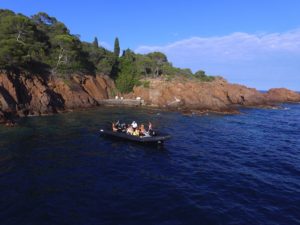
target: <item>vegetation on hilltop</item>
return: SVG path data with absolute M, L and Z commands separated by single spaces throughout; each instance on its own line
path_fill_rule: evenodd
M 6 72 L 17 74 L 23 73 L 41 75 L 54 75 L 66 78 L 71 74 L 94 74 L 99 73 L 108 75 L 115 80 L 117 88 L 123 93 L 130 92 L 134 86 L 141 84 L 140 78 L 167 76 L 168 80 L 178 76 L 205 81 L 210 81 L 215 78 L 206 75 L 204 71 L 198 71 L 194 75 L 190 69 L 183 69 L 174 67 L 168 60 L 165 54 L 158 52 L 154 52 L 147 54 L 137 54 L 129 49 L 125 50 L 120 57 L 120 45 L 118 37 L 115 40 L 113 52 L 106 49 L 99 45 L 97 37 L 90 43 L 81 41 L 78 35 L 71 34 L 66 25 L 45 13 L 41 12 L 30 17 L 15 13 L 9 10 L 0 10 L 0 70 Z

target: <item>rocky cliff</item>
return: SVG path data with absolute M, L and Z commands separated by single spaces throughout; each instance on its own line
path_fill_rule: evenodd
M 85 108 L 99 105 L 98 101 L 114 97 L 115 87 L 114 83 L 108 76 L 100 75 L 93 76 L 89 75 L 82 76 L 74 75 L 68 79 L 54 78 L 43 79 L 39 76 L 32 76 L 28 77 L 24 75 L 18 76 L 4 74 L 0 74 L 0 122 L 3 122 L 15 115 L 20 116 L 49 114 L 77 108 Z M 239 106 L 253 107 L 270 106 L 282 102 L 300 102 L 300 94 L 283 88 L 269 90 L 267 93 L 262 93 L 254 89 L 241 85 L 228 83 L 223 79 L 219 78 L 212 82 L 202 82 L 180 78 L 169 81 L 162 78 L 148 79 L 149 87 L 135 87 L 132 93 L 123 96 L 126 98 L 132 98 L 141 97 L 147 106 L 188 111 L 194 111 L 204 112 L 208 111 L 221 112 L 236 112 Z
M 69 79 L 55 78 L 43 79 L 38 76 L 32 76 L 28 77 L 24 75 L 18 76 L 4 74 L 0 74 L 0 121 L 4 121 L 9 117 L 15 115 L 21 116 L 49 114 L 71 109 L 98 106 L 97 100 L 108 99 L 115 88 L 114 83 L 108 76 L 99 75 L 93 76 L 88 75 L 84 76 L 73 76 Z
M 201 112 L 209 111 L 222 112 L 232 112 L 241 106 L 252 107 L 271 106 L 277 103 L 286 102 L 300 102 L 300 94 L 283 88 L 269 90 L 267 93 L 262 93 L 253 88 L 249 88 L 245 86 L 236 84 L 231 84 L 221 78 L 219 78 L 212 82 L 202 82 L 193 80 L 181 79 L 175 79 L 171 81 L 167 81 L 162 79 L 151 79 L 147 81 L 151 83 L 149 88 L 139 87 L 135 87 L 133 92 L 127 95 L 128 98 L 141 97 L 147 105 L 170 108 L 180 108 L 183 110 L 197 110 Z

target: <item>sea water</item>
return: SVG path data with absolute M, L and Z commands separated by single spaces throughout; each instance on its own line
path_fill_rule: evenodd
M 284 224 L 289 225 L 300 224 L 300 104 L 286 105 L 279 109 L 243 109 L 239 115 L 183 115 L 179 113 L 133 108 L 100 108 L 42 117 L 23 118 L 18 121 L 19 125 L 14 128 L 0 128 L 0 225 L 62 224 L 69 225 L 82 224 L 86 225 L 99 224 L 161 224 L 165 225 L 188 224 Z M 144 145 L 102 137 L 98 133 L 99 129 L 110 126 L 111 121 L 121 120 L 129 123 L 133 120 L 147 124 L 150 120 L 154 127 L 173 136 L 163 147 Z

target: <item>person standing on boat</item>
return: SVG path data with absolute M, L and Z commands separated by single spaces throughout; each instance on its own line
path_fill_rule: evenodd
M 133 130 L 133 134 L 131 135 L 138 136 L 139 136 L 139 131 L 137 123 L 134 121 L 133 120 L 132 126 Z
M 149 122 L 148 127 L 148 131 L 152 130 L 152 124 L 153 123 Z
M 137 128 L 138 125 L 137 124 L 134 120 L 131 125 L 132 125 L 133 128 Z
M 148 134 L 151 136 L 155 136 L 156 134 L 156 133 L 153 129 L 152 124 L 153 123 L 149 122 L 148 129 Z

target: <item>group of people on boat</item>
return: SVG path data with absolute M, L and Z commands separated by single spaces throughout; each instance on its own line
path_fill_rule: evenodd
M 114 123 L 112 123 L 112 131 L 115 132 L 122 132 L 127 134 L 130 135 L 143 137 L 147 137 L 154 136 L 155 134 L 155 132 L 153 131 L 151 122 L 150 121 L 148 125 L 148 129 L 147 131 L 144 124 L 140 124 L 140 126 L 134 121 L 130 124 L 121 123 L 118 121 Z

